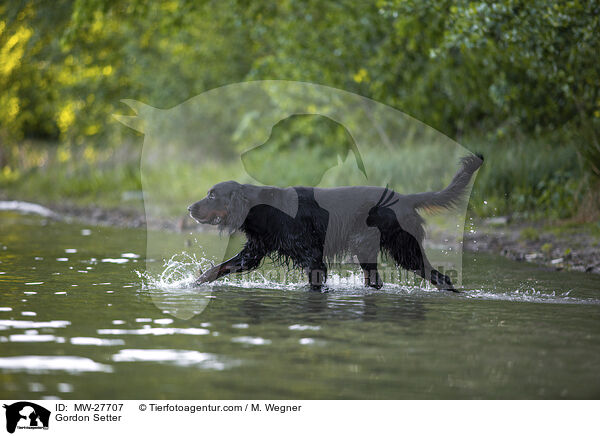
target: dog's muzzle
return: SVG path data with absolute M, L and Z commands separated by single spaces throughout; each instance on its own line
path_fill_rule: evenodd
M 216 225 L 220 224 L 223 220 L 223 217 L 217 214 L 210 216 L 206 217 L 198 215 L 198 210 L 193 205 L 188 207 L 188 211 L 191 217 L 196 221 L 201 224 L 205 224 Z

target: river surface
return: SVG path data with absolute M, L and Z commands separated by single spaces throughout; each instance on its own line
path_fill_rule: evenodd
M 146 231 L 49 222 L 33 217 L 3 213 L 0 217 L 0 396 L 6 399 L 348 399 L 600 398 L 600 277 L 588 274 L 551 271 L 485 254 L 464 254 L 463 291 L 460 295 L 424 287 L 387 284 L 380 292 L 333 278 L 330 293 L 311 293 L 300 283 L 255 282 L 241 276 L 201 291 L 164 281 L 164 277 L 145 276 Z M 183 307 L 192 311 L 188 320 L 174 314 Z M 164 239 L 181 237 L 164 232 Z

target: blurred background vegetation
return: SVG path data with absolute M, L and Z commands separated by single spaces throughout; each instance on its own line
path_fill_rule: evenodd
M 451 1 L 438 0 L 302 1 L 255 2 L 247 0 L 189 1 L 147 1 L 75 0 L 35 1 L 1 0 L 0 5 L 0 197 L 51 203 L 61 201 L 110 207 L 122 205 L 130 192 L 140 191 L 139 156 L 143 137 L 112 119 L 114 113 L 132 113 L 118 101 L 126 97 L 167 109 L 209 89 L 246 80 L 281 79 L 313 82 L 357 93 L 394 107 L 443 132 L 466 147 L 485 154 L 486 160 L 473 191 L 472 212 L 482 216 L 510 214 L 526 218 L 597 220 L 599 215 L 600 133 L 600 4 L 595 0 L 553 1 L 549 0 Z M 343 133 L 324 124 L 292 121 L 282 139 L 319 138 L 322 151 L 333 146 Z M 221 180 L 219 170 L 212 169 L 210 184 Z M 228 157 L 222 157 L 225 176 Z

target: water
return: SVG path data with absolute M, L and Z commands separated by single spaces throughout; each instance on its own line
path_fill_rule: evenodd
M 0 219 L 0 396 L 9 399 L 72 398 L 154 399 L 327 398 L 600 398 L 600 278 L 588 274 L 555 272 L 489 255 L 465 255 L 465 292 L 459 295 L 425 288 L 387 285 L 380 291 L 368 290 L 335 276 L 330 293 L 309 293 L 299 281 L 282 285 L 273 281 L 236 279 L 198 291 L 186 287 L 197 262 L 187 259 L 163 269 L 163 276 L 139 277 L 136 271 L 144 272 L 145 231 L 48 222 L 40 219 L 3 213 Z M 201 312 L 187 320 L 173 314 L 183 307 Z M 183 237 L 164 233 L 166 239 Z

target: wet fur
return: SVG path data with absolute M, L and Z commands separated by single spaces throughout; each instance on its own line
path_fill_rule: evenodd
M 211 188 L 207 197 L 189 207 L 190 215 L 199 222 L 217 225 L 224 231 L 242 231 L 247 239 L 244 248 L 234 257 L 206 271 L 198 278 L 197 283 L 211 282 L 231 273 L 248 271 L 259 267 L 264 258 L 269 257 L 278 263 L 306 270 L 311 289 L 320 290 L 326 281 L 328 263 L 341 256 L 352 254 L 357 256 L 365 277 L 365 285 L 379 289 L 383 285 L 377 270 L 377 256 L 380 252 L 392 258 L 396 264 L 423 277 L 441 289 L 454 290 L 451 280 L 432 267 L 426 257 L 422 247 L 424 235 L 423 220 L 417 210 L 430 208 L 441 209 L 454 207 L 464 193 L 473 174 L 483 162 L 482 157 L 473 155 L 462 158 L 461 167 L 448 187 L 440 191 L 406 195 L 401 195 L 385 188 L 364 186 L 332 188 L 327 189 L 306 187 L 282 188 L 265 186 L 243 185 L 233 181 L 220 183 Z

